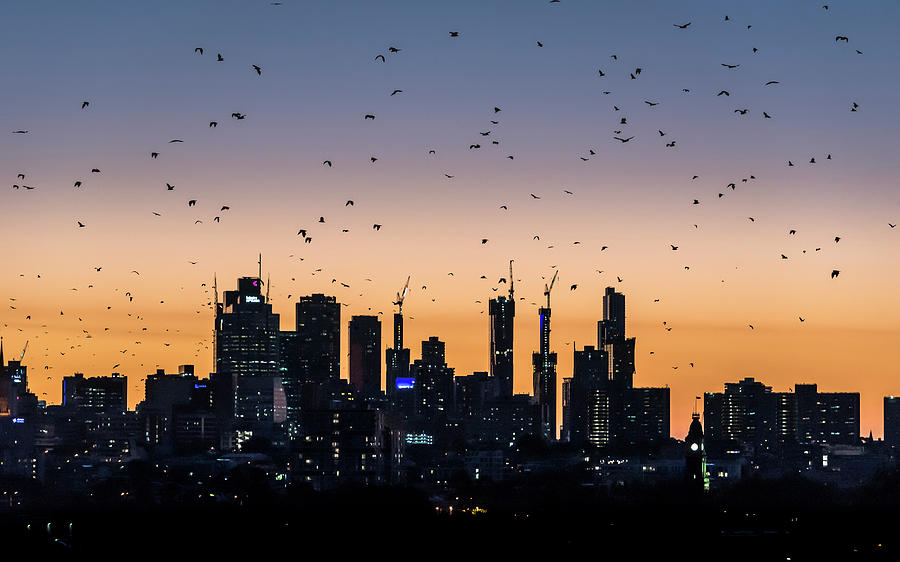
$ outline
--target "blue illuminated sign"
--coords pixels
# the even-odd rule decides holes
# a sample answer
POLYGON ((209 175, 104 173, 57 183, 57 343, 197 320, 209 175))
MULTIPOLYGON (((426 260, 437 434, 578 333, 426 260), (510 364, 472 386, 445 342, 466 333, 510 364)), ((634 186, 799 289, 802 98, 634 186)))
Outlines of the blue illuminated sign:
POLYGON ((18 417, 19 418, 14 418, 12 419, 12 423, 17 424, 24 424, 25 422, 24 418, 18 417))
POLYGON ((415 378, 396 378, 396 389, 410 389, 414 388, 415 382, 415 378))

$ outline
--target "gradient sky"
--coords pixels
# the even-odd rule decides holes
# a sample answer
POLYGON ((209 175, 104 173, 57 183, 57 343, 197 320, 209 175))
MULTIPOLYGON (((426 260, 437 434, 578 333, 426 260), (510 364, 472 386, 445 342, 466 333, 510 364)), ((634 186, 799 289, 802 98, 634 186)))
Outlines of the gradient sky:
POLYGON ((900 3, 883 2, 752 2, 695 1, 315 2, 284 0, 279 7, 266 2, 6 2, 1 7, 0 64, 5 74, 0 113, 0 196, 4 267, 0 268, 1 329, 8 358, 29 342, 30 387, 51 403, 59 402, 63 375, 126 373, 132 406, 142 398, 144 375, 191 362, 204 374, 212 368, 211 284, 215 273, 221 291, 234 288, 238 276, 255 274, 258 251, 283 328, 293 328, 295 297, 317 291, 338 296, 343 315, 384 313, 383 343, 389 343, 391 298, 411 274, 406 335, 414 359, 431 334, 447 342, 447 360, 459 375, 489 368, 487 301, 514 258, 517 296, 515 390, 531 392, 531 354, 538 346, 537 305, 554 266, 561 272, 553 296, 552 346, 559 355, 559 380, 571 375, 573 347, 595 344, 604 286, 612 285, 627 296, 627 331, 637 338, 636 385, 671 387, 672 435, 686 434, 693 397, 749 375, 783 391, 800 382, 818 382, 821 391, 860 391, 863 434, 882 432, 882 396, 900 392, 900 298, 897 287, 900 210, 899 113, 900 3), (308 228, 311 244, 296 235, 308 228))

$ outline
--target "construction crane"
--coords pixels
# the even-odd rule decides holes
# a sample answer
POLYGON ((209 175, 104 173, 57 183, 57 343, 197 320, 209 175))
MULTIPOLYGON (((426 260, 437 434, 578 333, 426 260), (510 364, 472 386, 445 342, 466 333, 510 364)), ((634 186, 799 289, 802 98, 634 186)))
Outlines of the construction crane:
POLYGON ((558 270, 554 272, 554 275, 549 285, 545 284, 545 288, 544 293, 547 299, 547 308, 550 309, 550 294, 557 278, 558 270))
POLYGON ((514 260, 509 260, 509 300, 514 302, 514 288, 513 269, 512 265, 514 260))
POLYGON ((25 353, 26 353, 29 341, 30 340, 26 340, 26 343, 21 354, 19 361, 21 363, 24 359, 25 353))
POLYGON ((398 313, 402 315, 402 307, 407 293, 411 275, 410 277, 409 275, 401 291, 397 293, 396 300, 392 303, 398 306, 398 313))

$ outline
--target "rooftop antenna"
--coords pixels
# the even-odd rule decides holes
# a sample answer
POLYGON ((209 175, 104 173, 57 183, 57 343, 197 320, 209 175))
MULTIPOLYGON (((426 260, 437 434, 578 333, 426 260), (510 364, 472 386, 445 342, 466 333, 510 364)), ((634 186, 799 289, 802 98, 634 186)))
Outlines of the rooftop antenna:
POLYGON ((267 275, 266 288, 266 295, 265 300, 268 304, 269 300, 269 287, 270 275, 267 275))
POLYGON ((514 289, 513 268, 512 264, 514 260, 509 260, 509 300, 514 302, 514 289))
POLYGON ((216 275, 214 272, 214 282, 213 284, 215 304, 218 305, 218 299, 217 284, 216 275))
POLYGON ((260 252, 259 256, 259 260, 258 262, 259 268, 258 279, 261 281, 262 260, 262 256, 260 252))

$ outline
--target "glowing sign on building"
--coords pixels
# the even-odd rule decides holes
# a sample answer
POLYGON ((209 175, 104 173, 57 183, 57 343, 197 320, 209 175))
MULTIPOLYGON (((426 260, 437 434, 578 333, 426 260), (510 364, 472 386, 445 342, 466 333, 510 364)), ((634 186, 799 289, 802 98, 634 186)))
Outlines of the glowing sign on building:
POLYGON ((410 389, 414 388, 415 384, 415 378, 410 378, 398 377, 396 380, 396 387, 399 391, 399 389, 410 389))

